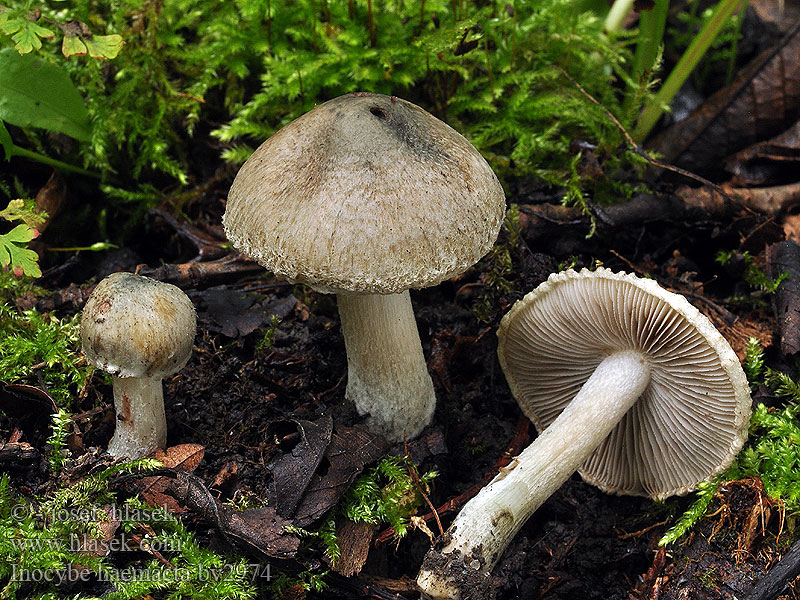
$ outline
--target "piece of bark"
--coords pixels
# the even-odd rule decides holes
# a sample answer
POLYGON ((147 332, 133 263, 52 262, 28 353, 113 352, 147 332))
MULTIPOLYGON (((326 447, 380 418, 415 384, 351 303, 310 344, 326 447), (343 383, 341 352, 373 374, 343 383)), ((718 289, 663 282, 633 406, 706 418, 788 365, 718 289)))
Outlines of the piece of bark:
MULTIPOLYGON (((708 187, 680 186, 674 194, 657 197, 645 194, 634 196, 631 200, 608 206, 593 205, 591 209, 598 231, 604 233, 612 233, 628 227, 661 222, 696 222, 700 220, 726 220, 738 212, 746 210, 769 217, 781 216, 800 203, 800 183, 766 188, 736 188, 724 186, 729 198, 708 187)), ((583 213, 580 208, 549 204, 519 205, 520 221, 520 231, 527 242, 564 237, 566 230, 573 230, 585 236, 591 229, 591 217, 583 213)))
POLYGON ((4 469, 24 468, 33 465, 39 460, 40 456, 37 450, 29 444, 25 442, 11 442, 0 444, 0 466, 4 469))
POLYGON ((42 298, 38 298, 31 294, 27 294, 16 299, 15 303, 20 309, 25 310, 35 308, 40 312, 49 312, 55 310, 79 311, 82 307, 93 290, 94 286, 85 289, 81 288, 74 283, 70 283, 68 287, 58 290, 47 296, 42 298))
POLYGON ((800 21, 798 21, 775 47, 766 51, 751 62, 733 83, 718 91, 688 118, 666 129, 649 144, 649 148, 661 155, 663 161, 701 174, 716 171, 725 157, 747 146, 772 137, 784 130, 800 116, 800 61, 796 60, 800 52, 800 21))
POLYGON ((789 184, 769 187, 753 188, 738 188, 731 190, 732 194, 747 207, 760 213, 771 216, 777 216, 784 213, 800 204, 800 181, 789 184))
POLYGON ((792 240, 782 242, 768 246, 766 251, 767 273, 773 280, 778 278, 782 273, 788 273, 789 277, 782 282, 773 296, 772 304, 776 320, 780 351, 785 356, 790 356, 800 351, 800 246, 792 240))
POLYGON ((344 576, 349 577, 360 573, 368 557, 372 539, 377 529, 377 525, 365 522, 356 522, 345 519, 336 522, 336 532, 340 555, 332 565, 326 556, 326 561, 334 571, 344 576))
POLYGON ((136 273, 176 285, 183 288, 199 289, 235 280, 247 275, 259 274, 264 272, 264 268, 240 253, 235 252, 216 260, 204 262, 191 262, 179 264, 168 264, 153 268, 145 265, 138 267, 136 273))

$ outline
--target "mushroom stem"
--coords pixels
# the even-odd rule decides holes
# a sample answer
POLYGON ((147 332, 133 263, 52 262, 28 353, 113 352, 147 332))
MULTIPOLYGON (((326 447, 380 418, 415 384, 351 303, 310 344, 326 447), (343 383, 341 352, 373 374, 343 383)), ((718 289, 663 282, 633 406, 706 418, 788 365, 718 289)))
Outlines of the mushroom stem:
POLYGON ((114 377, 112 382, 115 408, 117 419, 115 431, 108 447, 108 452, 115 458, 137 459, 151 455, 156 449, 165 447, 166 441, 166 422, 164 409, 162 377, 114 377))
POLYGON ((567 407, 517 458, 512 467, 499 474, 462 508, 443 537, 445 544, 441 549, 432 548, 425 557, 417 582, 420 590, 430 598, 456 600, 462 597, 462 591, 488 579, 488 575, 513 537, 538 507, 574 473, 603 441, 644 391, 650 380, 650 368, 646 359, 637 351, 622 351, 610 355, 602 361, 567 407))
POLYGON ((381 433, 392 443, 415 437, 431 420, 435 406, 435 394, 431 378, 427 369, 408 290, 398 294, 382 295, 336 295, 348 360, 348 381, 346 395, 355 405, 360 414, 370 414, 366 424, 374 431, 381 433))

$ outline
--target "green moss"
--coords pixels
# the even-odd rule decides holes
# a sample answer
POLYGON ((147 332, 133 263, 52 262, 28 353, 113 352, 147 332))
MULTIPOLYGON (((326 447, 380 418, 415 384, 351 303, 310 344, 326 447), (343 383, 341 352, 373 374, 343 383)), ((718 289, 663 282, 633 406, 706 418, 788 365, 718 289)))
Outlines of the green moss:
POLYGON ((715 258, 716 262, 725 265, 735 258, 744 262, 744 268, 741 278, 754 290, 748 295, 738 295, 727 299, 728 302, 761 306, 765 304, 763 297, 776 292, 781 283, 789 277, 788 273, 781 273, 774 279, 768 276, 757 264, 754 257, 748 252, 737 253, 730 251, 719 251, 715 258))
POLYGON ((163 509, 155 509, 132 497, 120 502, 108 485, 114 476, 150 470, 162 466, 152 459, 143 459, 110 467, 43 496, 24 498, 14 494, 8 474, 0 478, 0 582, 2 598, 15 599, 43 597, 59 600, 70 597, 58 584, 59 578, 80 577, 89 582, 98 578, 111 584, 115 590, 103 596, 110 600, 128 600, 153 594, 164 598, 193 600, 225 598, 247 600, 255 597, 255 589, 250 582, 251 568, 241 559, 229 559, 201 547, 182 522, 163 509), (107 527, 112 514, 121 521, 116 532, 107 527), (148 549, 157 550, 162 560, 158 560, 148 549), (143 542, 131 541, 136 533, 143 542))
MULTIPOLYGON (((0 372, 4 381, 13 382, 25 380, 40 373, 47 389, 59 405, 68 407, 92 370, 82 359, 79 348, 79 316, 60 318, 33 310, 19 310, 7 301, 0 305, 0 372)), ((8 273, 0 273, 1 278, 13 284, 8 273)))
MULTIPOLYGON (((210 133, 219 140, 222 159, 240 164, 258 143, 318 103, 356 89, 403 96, 427 108, 456 127, 480 149, 500 174, 532 174, 565 189, 565 199, 582 204, 584 192, 614 187, 576 178, 570 141, 581 138, 597 146, 600 155, 620 157, 626 165, 633 156, 617 150, 624 140, 603 107, 629 125, 621 107, 625 95, 642 96, 642 89, 625 75, 631 40, 604 33, 602 20, 593 12, 577 10, 573 0, 488 5, 478 1, 427 0, 420 4, 388 1, 322 2, 316 0, 198 3, 193 0, 161 2, 122 0, 112 3, 77 2, 61 13, 42 5, 43 16, 58 22, 76 18, 88 24, 95 36, 121 34, 125 43, 118 55, 107 61, 72 59, 65 61, 56 42, 45 40, 39 54, 66 67, 85 100, 91 120, 91 139, 79 145, 85 164, 104 173, 105 192, 138 213, 161 198, 159 178, 188 185, 210 123, 219 124, 210 133), (572 78, 603 106, 594 103, 565 77, 572 78)), ((30 139, 40 152, 69 155, 33 132, 30 139)), ((0 35, 0 46, 14 46, 12 38, 0 35)))

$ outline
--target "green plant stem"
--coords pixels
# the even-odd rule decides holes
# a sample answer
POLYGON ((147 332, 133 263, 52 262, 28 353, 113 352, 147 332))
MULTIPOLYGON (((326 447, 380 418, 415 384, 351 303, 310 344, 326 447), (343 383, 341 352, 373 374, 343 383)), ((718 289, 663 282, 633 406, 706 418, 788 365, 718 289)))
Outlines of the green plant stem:
POLYGON ((611 32, 619 31, 621 29, 625 19, 629 13, 633 4, 634 0, 615 0, 606 17, 604 24, 606 31, 611 32))
MULTIPOLYGON (((639 30, 631 75, 634 82, 641 82, 645 74, 652 70, 659 54, 663 38, 669 5, 669 0, 655 0, 653 8, 649 10, 641 12, 639 22, 639 30)), ((631 106, 636 96, 631 94, 626 100, 625 113, 631 110, 631 106)))
POLYGON ((95 172, 84 169, 46 156, 14 145, 12 147, 12 156, 16 156, 36 161, 64 171, 72 172, 97 179, 101 178, 100 174, 95 172))
POLYGON ((744 6, 748 0, 722 0, 717 6, 712 16, 691 43, 663 85, 656 94, 651 103, 647 105, 641 114, 632 135, 633 139, 638 142, 643 141, 657 122, 664 110, 711 45, 730 17, 744 6))

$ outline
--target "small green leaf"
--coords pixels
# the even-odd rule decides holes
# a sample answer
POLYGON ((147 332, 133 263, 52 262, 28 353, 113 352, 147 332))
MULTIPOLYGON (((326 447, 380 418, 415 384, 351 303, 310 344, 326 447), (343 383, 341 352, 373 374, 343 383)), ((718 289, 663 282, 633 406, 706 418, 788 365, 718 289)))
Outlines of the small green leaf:
POLYGON ((26 225, 20 224, 6 234, 0 234, 0 266, 4 268, 10 267, 16 276, 41 277, 41 272, 38 263, 38 256, 36 252, 27 248, 15 245, 19 243, 25 243, 36 237, 36 231, 26 225))
POLYGON ((12 38, 16 43, 15 47, 19 54, 27 54, 35 49, 38 50, 42 45, 41 38, 48 39, 54 37, 54 33, 50 30, 40 26, 34 22, 24 18, 8 19, 2 26, 4 33, 13 33, 12 38))
POLYGON ((9 232, 3 235, 4 239, 8 242, 15 243, 26 243, 37 237, 35 230, 24 224, 20 224, 15 227, 9 232))
POLYGON ((11 257, 11 266, 12 270, 18 277, 23 275, 36 278, 41 277, 42 273, 38 263, 38 256, 36 252, 32 250, 11 245, 9 249, 11 257))
POLYGON ((6 161, 10 161, 14 153, 14 145, 9 133, 5 127, 4 123, 0 120, 0 145, 4 150, 6 161))
POLYGON ((103 36, 95 35, 90 38, 85 38, 84 41, 88 49, 89 55, 94 58, 111 59, 115 58, 120 51, 124 42, 122 36, 117 34, 103 36))
POLYGON ((0 218, 10 221, 20 220, 30 228, 35 229, 47 220, 47 212, 37 210, 34 199, 16 199, 10 200, 8 206, 0 212, 0 218))
POLYGON ((18 31, 22 27, 24 23, 22 18, 9 16, 9 11, 5 11, 0 13, 0 32, 10 35, 18 31))
POLYGON ((62 54, 66 57, 77 55, 83 56, 87 53, 87 49, 81 38, 74 33, 67 31, 65 31, 64 37, 62 43, 62 54))
POLYGON ((30 55, 21 56, 10 48, 0 49, 0 119, 21 127, 38 127, 65 134, 82 141, 88 141, 91 135, 88 112, 79 93, 63 69, 36 56, 30 55))

